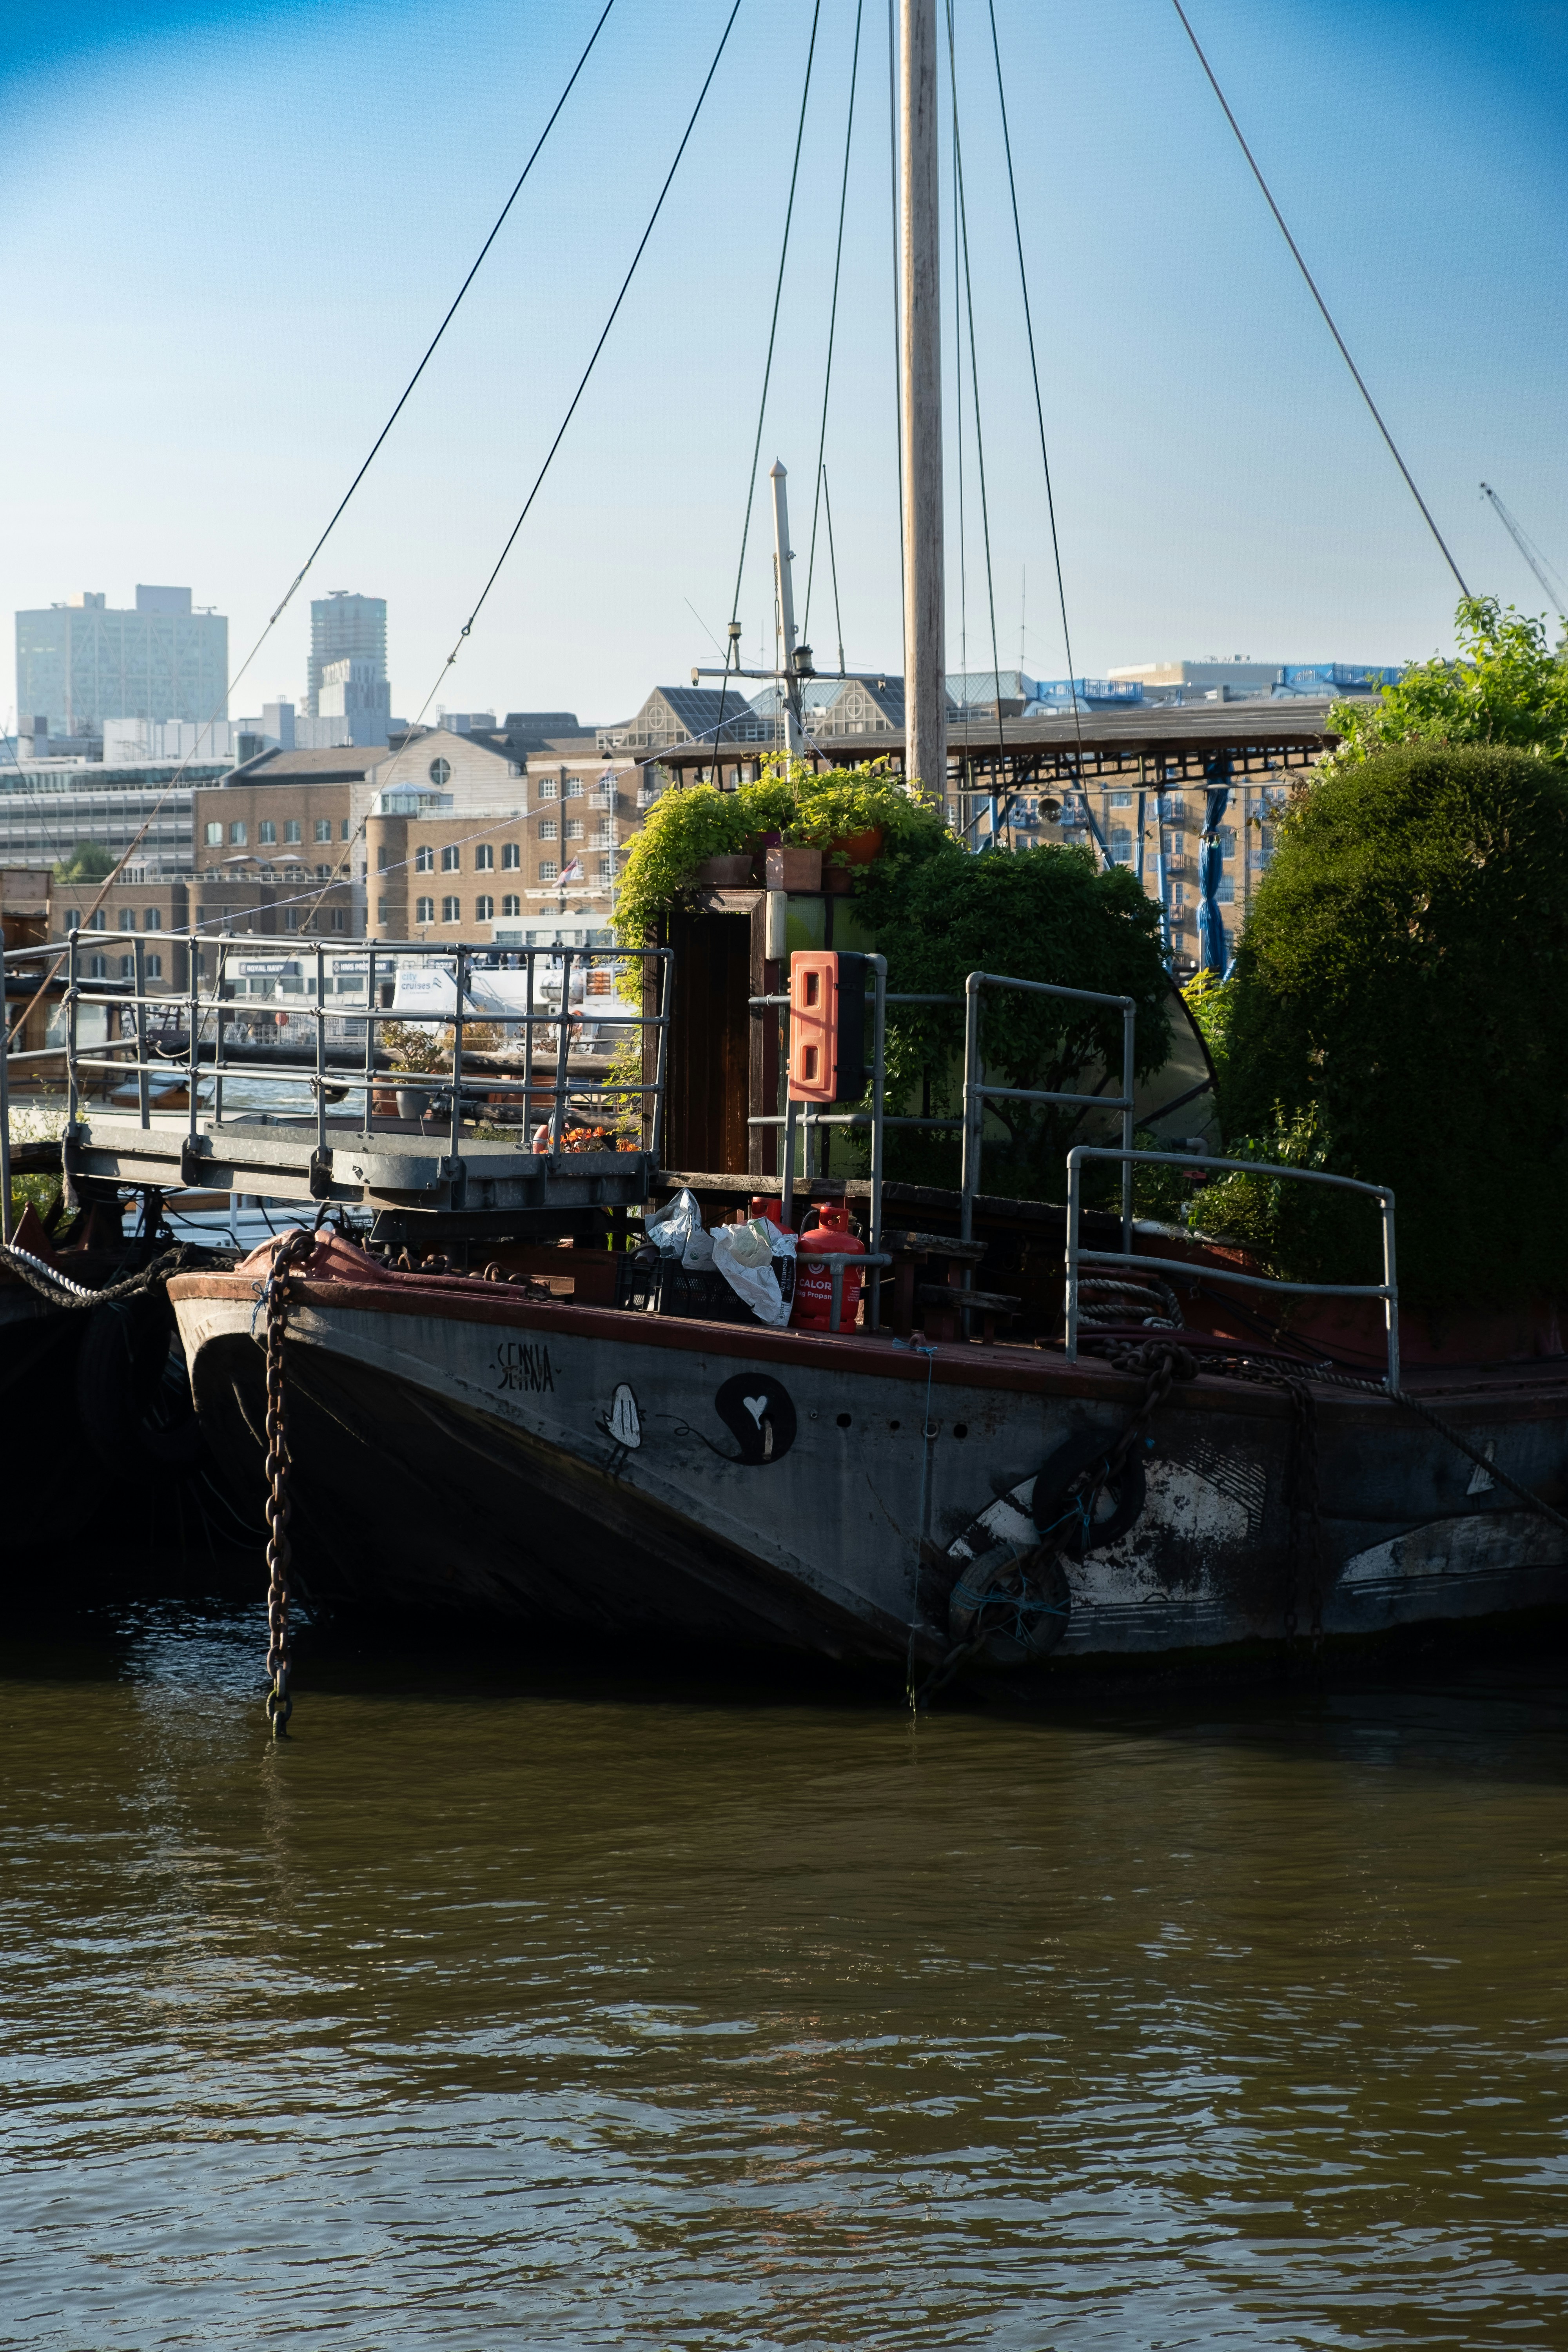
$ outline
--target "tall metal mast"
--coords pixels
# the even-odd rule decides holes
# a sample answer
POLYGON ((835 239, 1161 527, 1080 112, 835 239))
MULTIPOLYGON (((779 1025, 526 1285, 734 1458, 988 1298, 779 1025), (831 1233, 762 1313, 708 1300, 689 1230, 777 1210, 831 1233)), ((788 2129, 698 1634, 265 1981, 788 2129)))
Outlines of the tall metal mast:
POLYGON ((777 459, 770 471, 773 497, 775 551, 775 574, 780 646, 779 665, 784 688, 786 710, 786 738, 790 752, 799 754, 804 751, 803 710, 796 665, 796 635, 793 599, 792 568, 793 553, 789 544, 786 483, 787 470, 777 459))
POLYGON ((918 778, 940 799, 945 792, 947 759, 941 378, 936 0, 900 0, 900 394, 902 417, 906 776, 918 778))

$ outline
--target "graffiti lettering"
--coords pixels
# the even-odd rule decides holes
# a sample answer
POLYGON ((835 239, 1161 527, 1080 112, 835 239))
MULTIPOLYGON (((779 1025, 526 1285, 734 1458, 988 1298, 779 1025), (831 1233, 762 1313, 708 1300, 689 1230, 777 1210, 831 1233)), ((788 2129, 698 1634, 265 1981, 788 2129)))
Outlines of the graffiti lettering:
POLYGON ((498 1342, 496 1355, 499 1388, 505 1390, 538 1391, 553 1391, 553 1381, 547 1346, 510 1339, 498 1342))

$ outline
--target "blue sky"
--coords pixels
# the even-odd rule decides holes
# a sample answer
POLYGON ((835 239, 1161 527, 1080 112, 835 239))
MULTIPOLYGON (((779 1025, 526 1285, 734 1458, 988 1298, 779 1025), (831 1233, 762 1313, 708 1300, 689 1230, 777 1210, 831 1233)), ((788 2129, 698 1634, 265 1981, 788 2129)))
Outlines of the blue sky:
MULTIPOLYGON (((185 583, 228 614, 237 661, 298 569, 465 271, 598 12, 592 0, 153 5, 11 11, 0 73, 0 173, 7 315, 0 612, 96 588, 127 603, 136 580, 185 583)), ((617 0, 598 49, 442 351, 302 593, 234 696, 236 714, 302 689, 309 593, 340 586, 386 594, 395 710, 562 706, 610 719, 711 655, 731 598, 811 0, 748 0, 643 267, 540 502, 456 669, 441 667, 544 453, 637 241, 727 15, 729 0, 617 0)), ((1400 660, 1449 643, 1453 584, 1348 381, 1165 0, 997 0, 1078 667, 1180 656, 1400 660)), ((1501 0, 1483 10, 1338 0, 1194 0, 1193 19, 1343 331, 1470 583, 1529 607, 1542 599, 1475 486, 1491 480, 1561 569, 1568 569, 1568 458, 1564 447, 1568 11, 1501 0)), ((848 661, 897 667, 900 641, 888 174, 886 0, 868 0, 828 454, 848 661)), ((956 0, 960 88, 1001 658, 1027 666, 1045 677, 1064 669, 982 0, 956 0)), ((763 457, 791 467, 796 550, 806 546, 855 0, 826 0, 763 457)), ((990 663, 973 444, 967 457, 969 658, 990 663)), ((769 607, 764 479, 740 603, 752 654, 769 607)), ((835 639, 820 573, 811 630, 821 659, 835 639)), ((948 609, 954 664, 960 627, 955 560, 948 609)), ((6 625, 0 709, 15 698, 6 625)))

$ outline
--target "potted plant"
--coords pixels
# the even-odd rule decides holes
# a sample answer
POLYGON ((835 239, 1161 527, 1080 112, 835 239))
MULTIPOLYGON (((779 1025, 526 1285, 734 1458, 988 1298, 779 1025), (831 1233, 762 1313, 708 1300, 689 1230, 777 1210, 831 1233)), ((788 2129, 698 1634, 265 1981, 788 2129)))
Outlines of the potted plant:
MULTIPOLYGON (((443 1071, 445 1056, 438 1034, 417 1024, 396 1023, 388 1024, 382 1030, 382 1042, 393 1057, 395 1076, 433 1074, 443 1071)), ((396 1111, 400 1118, 423 1121, 437 1088, 397 1084, 395 1087, 396 1111)))

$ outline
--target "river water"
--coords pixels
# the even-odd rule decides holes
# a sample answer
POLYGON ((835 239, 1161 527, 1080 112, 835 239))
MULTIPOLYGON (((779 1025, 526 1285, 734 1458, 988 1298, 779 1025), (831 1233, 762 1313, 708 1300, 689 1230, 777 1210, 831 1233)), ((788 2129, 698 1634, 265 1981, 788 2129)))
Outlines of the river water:
POLYGON ((163 1607, 78 1620, 9 1646, 4 1678, 0 2342, 46 2352, 151 2347, 1508 2347, 1567 2344, 1568 1724, 1554 1669, 1500 1668, 1375 1687, 1062 1706, 1025 1717, 952 1706, 915 1727, 879 1692, 572 1680, 482 1651, 363 1654, 306 1635, 293 1740, 269 1748, 258 1704, 259 1612, 163 1607))

